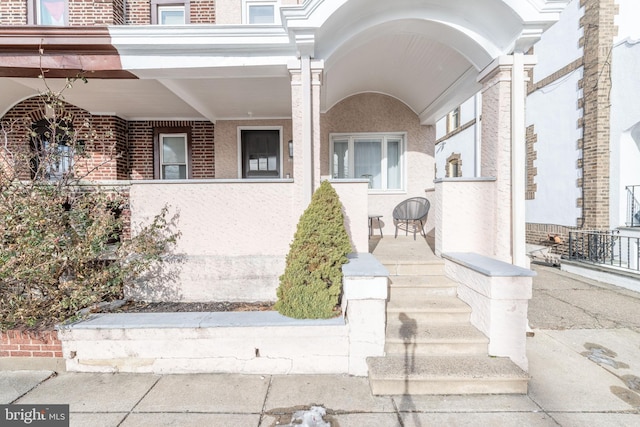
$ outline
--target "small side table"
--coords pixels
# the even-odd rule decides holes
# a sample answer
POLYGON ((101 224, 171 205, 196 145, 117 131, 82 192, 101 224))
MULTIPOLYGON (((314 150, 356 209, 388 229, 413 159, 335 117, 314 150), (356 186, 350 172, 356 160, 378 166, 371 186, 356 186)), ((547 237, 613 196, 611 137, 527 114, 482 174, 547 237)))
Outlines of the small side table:
POLYGON ((383 236, 382 229, 381 227, 380 220, 382 217, 382 215, 374 214, 369 214, 368 217, 369 237, 373 236, 373 221, 375 220, 377 223, 380 233, 381 239, 383 236))

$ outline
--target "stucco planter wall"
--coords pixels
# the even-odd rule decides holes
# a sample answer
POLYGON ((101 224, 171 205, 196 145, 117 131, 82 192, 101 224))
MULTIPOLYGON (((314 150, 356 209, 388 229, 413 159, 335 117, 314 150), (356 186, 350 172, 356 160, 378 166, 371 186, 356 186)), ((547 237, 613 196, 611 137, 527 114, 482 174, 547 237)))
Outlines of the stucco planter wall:
POLYGON ((533 271, 474 253, 448 253, 443 255, 445 262, 445 274, 458 283, 458 297, 472 307, 471 323, 489 338, 489 355, 494 356, 503 356, 508 357, 524 370, 528 370, 528 362, 526 354, 526 338, 528 302, 532 297, 532 278, 535 274, 533 271))
POLYGON ((366 357, 383 355, 385 335, 385 306, 387 294, 387 271, 370 253, 350 255, 350 262, 343 267, 344 275, 343 316, 325 320, 300 320, 288 318, 274 312, 188 313, 124 313, 95 315, 86 320, 61 327, 59 332, 67 370, 77 372, 128 372, 151 373, 222 372, 263 374, 314 373, 344 373, 363 376, 367 374, 366 357))

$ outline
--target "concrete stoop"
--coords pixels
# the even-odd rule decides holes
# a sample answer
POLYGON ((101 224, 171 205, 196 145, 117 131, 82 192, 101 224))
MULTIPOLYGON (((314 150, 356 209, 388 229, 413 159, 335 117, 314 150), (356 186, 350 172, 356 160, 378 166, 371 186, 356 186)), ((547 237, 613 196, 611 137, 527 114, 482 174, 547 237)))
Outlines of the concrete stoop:
POLYGON ((527 394, 528 374, 507 358, 497 358, 488 356, 488 338, 470 323, 471 308, 457 297, 457 284, 445 277, 441 266, 432 261, 421 266, 412 262, 410 270, 419 274, 406 274, 409 269, 406 264, 390 275, 389 299, 387 306, 387 319, 385 356, 367 358, 369 381, 374 395, 413 394, 527 394))

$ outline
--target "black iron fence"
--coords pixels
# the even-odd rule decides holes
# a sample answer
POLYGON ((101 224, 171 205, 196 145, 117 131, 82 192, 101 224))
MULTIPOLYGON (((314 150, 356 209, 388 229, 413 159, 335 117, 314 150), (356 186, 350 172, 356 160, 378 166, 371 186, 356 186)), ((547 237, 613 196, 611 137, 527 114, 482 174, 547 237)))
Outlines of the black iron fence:
POLYGON ((640 227, 640 185, 634 185, 630 186, 626 186, 627 194, 627 206, 626 225, 630 227, 640 227))
POLYGON ((606 231, 569 231, 569 252, 568 259, 573 260, 608 265, 640 272, 640 238, 636 237, 621 235, 619 230, 608 230, 606 231))

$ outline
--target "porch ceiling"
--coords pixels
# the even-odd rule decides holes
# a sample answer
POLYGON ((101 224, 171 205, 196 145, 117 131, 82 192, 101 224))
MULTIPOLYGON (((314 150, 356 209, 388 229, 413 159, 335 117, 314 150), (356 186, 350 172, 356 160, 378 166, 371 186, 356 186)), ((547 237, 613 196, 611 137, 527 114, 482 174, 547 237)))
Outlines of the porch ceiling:
MULTIPOLYGON (((411 108, 425 124, 430 124, 478 90, 476 79, 479 71, 499 55, 528 48, 556 18, 567 0, 393 0, 310 0, 301 5, 283 8, 283 26, 120 26, 105 28, 92 43, 90 51, 74 52, 87 34, 59 36, 66 29, 58 29, 44 50, 53 50, 51 69, 73 71, 78 65, 97 72, 87 85, 77 85, 65 93, 65 100, 93 113, 115 114, 128 120, 143 119, 175 120, 196 119, 219 120, 257 118, 286 118, 291 116, 291 85, 288 67, 302 52, 324 62, 321 110, 326 111, 346 97, 363 92, 384 93, 399 99, 411 108), (68 63, 69 56, 77 57, 73 64, 68 63), (108 72, 119 72, 118 79, 108 72)), ((26 52, 31 56, 20 65, 0 66, 0 116, 23 98, 35 95, 44 88, 42 80, 28 77, 37 75, 37 55, 33 54, 35 35, 10 28, 13 37, 0 50, 18 59, 26 52)), ((48 82, 54 86, 64 85, 64 80, 52 79, 48 82)))

